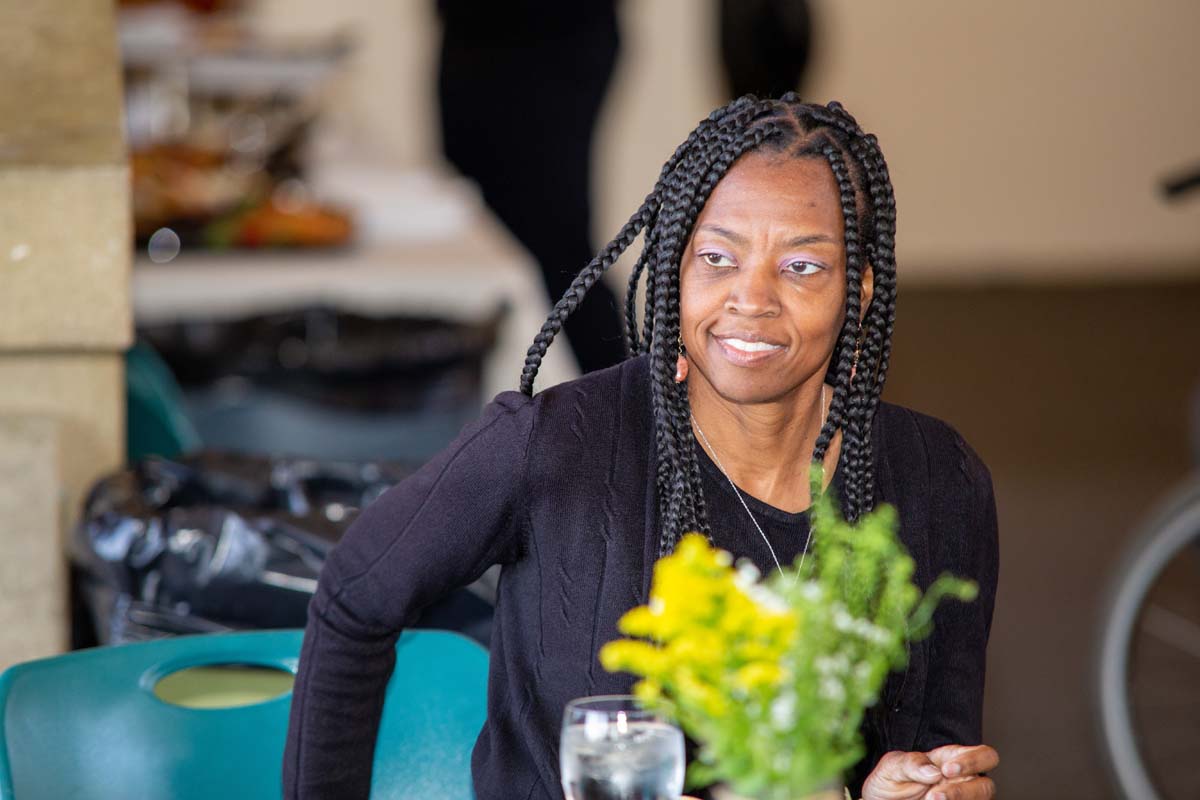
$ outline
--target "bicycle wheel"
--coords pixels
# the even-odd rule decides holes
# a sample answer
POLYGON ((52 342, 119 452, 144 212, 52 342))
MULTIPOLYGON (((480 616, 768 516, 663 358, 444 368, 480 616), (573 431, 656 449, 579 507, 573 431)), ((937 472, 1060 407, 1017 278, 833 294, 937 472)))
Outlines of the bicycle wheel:
POLYGON ((1136 539, 1112 590, 1101 636, 1098 666, 1098 702, 1103 742, 1114 778, 1124 796, 1133 800, 1171 800, 1200 797, 1200 613, 1200 476, 1193 476, 1157 509, 1136 539))

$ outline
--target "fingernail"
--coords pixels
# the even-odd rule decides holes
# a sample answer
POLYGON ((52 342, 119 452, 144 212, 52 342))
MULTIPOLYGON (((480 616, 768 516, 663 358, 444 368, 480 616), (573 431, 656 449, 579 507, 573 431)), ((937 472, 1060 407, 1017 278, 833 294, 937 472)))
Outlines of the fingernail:
POLYGON ((936 780, 941 778, 941 772, 935 767, 931 765, 927 765, 920 768, 919 772, 922 778, 928 780, 936 780))
POLYGON ((932 800, 947 800, 947 796, 943 793, 939 792, 932 795, 932 800))
POLYGON ((946 767, 945 772, 946 775, 951 777, 959 775, 963 769, 960 763, 951 763, 946 767))

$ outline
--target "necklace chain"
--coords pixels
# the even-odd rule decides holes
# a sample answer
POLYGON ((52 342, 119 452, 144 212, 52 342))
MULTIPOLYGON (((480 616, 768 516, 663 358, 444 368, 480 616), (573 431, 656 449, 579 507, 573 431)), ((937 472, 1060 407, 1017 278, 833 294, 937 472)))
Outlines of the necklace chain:
MULTIPOLYGON (((691 421, 714 462, 729 483, 739 501, 765 543, 777 568, 782 572, 782 566, 768 538, 747 504, 742 494, 724 467, 715 450, 704 433, 694 415, 690 414, 691 421)), ((811 520, 809 529, 800 558, 793 584, 798 581, 812 536, 811 520)), ((820 400, 821 410, 821 423, 817 433, 823 428, 826 420, 825 397, 825 387, 822 383, 820 400)))

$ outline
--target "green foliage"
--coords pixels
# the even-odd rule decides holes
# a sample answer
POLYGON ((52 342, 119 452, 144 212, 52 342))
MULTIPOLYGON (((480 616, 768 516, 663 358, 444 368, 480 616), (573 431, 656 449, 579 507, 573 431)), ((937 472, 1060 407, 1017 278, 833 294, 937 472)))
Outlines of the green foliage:
MULTIPOLYGON (((620 620, 619 631, 634 638, 608 643, 599 653, 609 671, 627 671, 641 676, 634 690, 641 702, 673 719, 701 745, 697 761, 688 767, 688 784, 693 787, 723 780, 741 795, 768 800, 794 800, 839 779, 864 753, 859 730, 865 710, 876 701, 888 672, 906 665, 906 642, 928 634, 936 605, 948 596, 969 602, 977 594, 975 584, 943 574, 924 595, 912 581, 915 565, 897 537, 898 518, 894 509, 883 505, 852 524, 845 521, 831 496, 813 491, 811 557, 762 580, 752 564, 732 565, 730 554, 710 548, 704 536, 689 534, 673 554, 656 563, 649 605, 633 609, 620 620)), ((820 466, 814 466, 814 489, 821 486, 820 466)))

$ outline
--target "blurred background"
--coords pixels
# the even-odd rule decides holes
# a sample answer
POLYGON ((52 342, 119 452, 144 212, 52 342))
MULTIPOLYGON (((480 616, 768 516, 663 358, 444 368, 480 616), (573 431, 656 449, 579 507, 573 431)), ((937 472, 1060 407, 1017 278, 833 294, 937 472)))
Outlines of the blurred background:
MULTIPOLYGON (((1200 631, 1195 546, 1181 544, 1146 562, 1162 526, 1189 513, 1189 495, 1164 512, 1168 491, 1188 484, 1200 450, 1200 191, 1189 191, 1200 172, 1200 6, 1190 0, 1033 2, 702 0, 491 4, 444 0, 211 0, 103 3, 48 0, 0 8, 0 667, 67 648, 202 630, 299 624, 323 556, 359 508, 434 453, 497 391, 515 388, 526 348, 569 278, 614 234, 650 188, 662 163, 698 120, 742 90, 840 100, 881 143, 897 190, 900 301, 886 398, 950 421, 992 468, 1001 525, 1001 581, 989 654, 985 736, 1003 756, 996 777, 1005 798, 1123 797, 1113 776, 1122 757, 1141 764, 1162 797, 1200 797, 1200 631), (1127 715, 1105 717, 1099 687, 1105 642, 1127 715)), ((542 387, 610 362, 620 352, 615 304, 633 261, 627 258, 568 331, 610 332, 555 344, 538 379, 542 387)), ((486 643, 492 575, 429 613, 425 625, 463 629, 486 643)))

